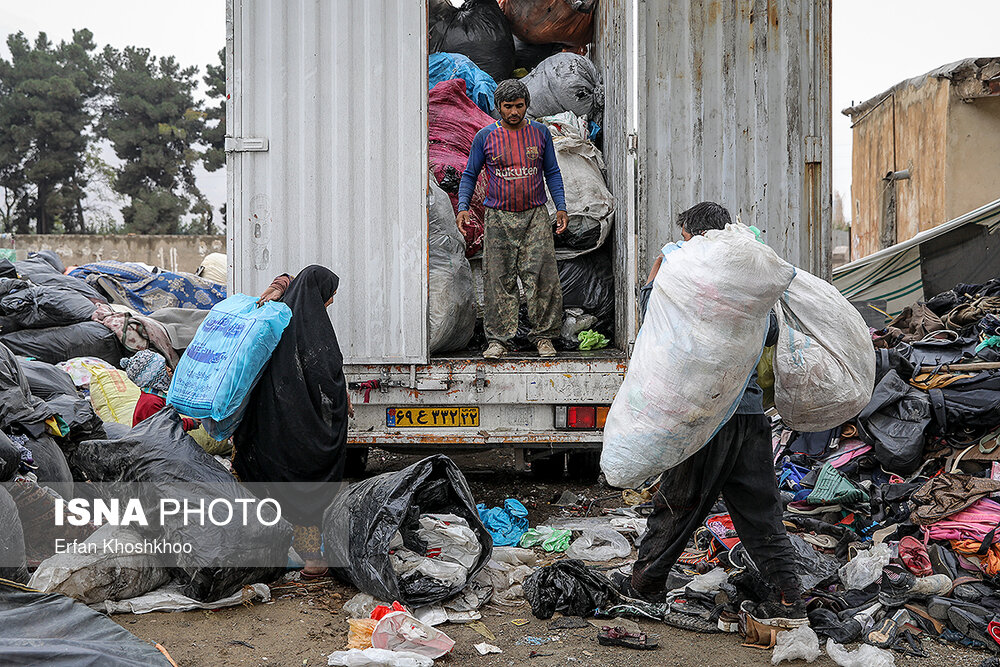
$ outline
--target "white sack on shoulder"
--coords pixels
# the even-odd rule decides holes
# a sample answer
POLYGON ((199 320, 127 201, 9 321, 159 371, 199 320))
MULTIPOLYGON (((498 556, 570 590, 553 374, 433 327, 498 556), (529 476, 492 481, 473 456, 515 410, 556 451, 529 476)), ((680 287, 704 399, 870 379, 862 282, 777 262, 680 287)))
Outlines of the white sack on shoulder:
POLYGON ((831 429, 857 416, 871 400, 875 382, 875 354, 868 327, 861 315, 833 285, 803 270, 799 269, 775 310, 778 317, 779 335, 774 358, 775 406, 788 428, 804 432, 817 432, 831 429))
POLYGON ((713 230, 667 252, 656 277, 646 316, 637 338, 627 373, 608 414, 601 463, 609 485, 632 488, 646 479, 674 467, 701 449, 733 412, 762 353, 769 311, 791 282, 795 269, 759 240, 745 225, 731 224, 724 230, 713 230))

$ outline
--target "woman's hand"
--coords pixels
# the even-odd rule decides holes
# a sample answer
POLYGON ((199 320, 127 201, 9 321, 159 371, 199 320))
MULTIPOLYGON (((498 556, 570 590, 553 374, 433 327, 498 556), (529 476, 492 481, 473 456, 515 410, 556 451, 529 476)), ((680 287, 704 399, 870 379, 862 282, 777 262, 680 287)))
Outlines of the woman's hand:
POLYGON ((266 289, 257 302, 257 307, 264 305, 265 303, 279 299, 283 296, 283 290, 280 289, 272 285, 266 289))

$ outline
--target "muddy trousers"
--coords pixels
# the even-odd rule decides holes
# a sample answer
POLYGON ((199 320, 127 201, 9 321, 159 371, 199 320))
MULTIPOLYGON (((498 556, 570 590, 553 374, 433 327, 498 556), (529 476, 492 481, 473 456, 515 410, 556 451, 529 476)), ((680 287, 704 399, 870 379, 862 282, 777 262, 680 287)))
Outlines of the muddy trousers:
POLYGON ((648 520, 648 531, 640 545, 632 577, 632 586, 638 593, 651 596, 663 591, 670 570, 684 550, 694 531, 701 526, 721 493, 741 542, 776 596, 779 592, 788 602, 801 597, 801 585, 794 567, 794 552, 782 522, 782 510, 771 457, 771 431, 765 415, 734 415, 703 449, 664 475, 660 488, 653 498, 653 513, 648 520))
POLYGON ((527 302, 528 320, 532 328, 528 338, 533 342, 559 337, 563 316, 562 295, 555 255, 552 226, 546 207, 541 206, 524 211, 513 212, 487 208, 485 218, 485 239, 483 265, 485 300, 484 328, 487 340, 508 346, 517 333, 519 317, 519 300, 518 277, 523 285, 527 302))

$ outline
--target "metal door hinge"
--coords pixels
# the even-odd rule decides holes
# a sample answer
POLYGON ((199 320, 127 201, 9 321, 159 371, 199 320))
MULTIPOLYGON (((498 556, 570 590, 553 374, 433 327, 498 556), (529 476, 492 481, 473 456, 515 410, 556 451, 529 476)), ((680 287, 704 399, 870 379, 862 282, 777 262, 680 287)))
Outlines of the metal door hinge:
POLYGON ((805 136, 804 141, 805 163, 820 163, 823 161, 822 154, 823 145, 822 138, 818 136, 805 136))
POLYGON ((635 133, 629 133, 627 136, 627 149, 630 154, 636 154, 638 151, 638 135, 635 133))
POLYGON ((486 378, 485 369, 482 367, 477 367, 476 372, 476 377, 473 384, 478 393, 482 393, 490 382, 486 378))
POLYGON ((226 136, 224 146, 225 152, 261 152, 268 151, 269 147, 269 142, 267 138, 239 137, 234 137, 226 136))

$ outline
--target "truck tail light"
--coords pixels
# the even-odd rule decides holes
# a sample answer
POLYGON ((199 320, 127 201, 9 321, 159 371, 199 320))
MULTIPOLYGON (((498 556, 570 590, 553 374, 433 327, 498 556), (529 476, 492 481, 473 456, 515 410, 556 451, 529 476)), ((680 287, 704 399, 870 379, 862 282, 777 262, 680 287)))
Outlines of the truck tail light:
POLYGON ((603 429, 609 408, 605 406, 591 406, 555 406, 555 416, 554 425, 556 429, 565 430, 588 430, 603 429))

